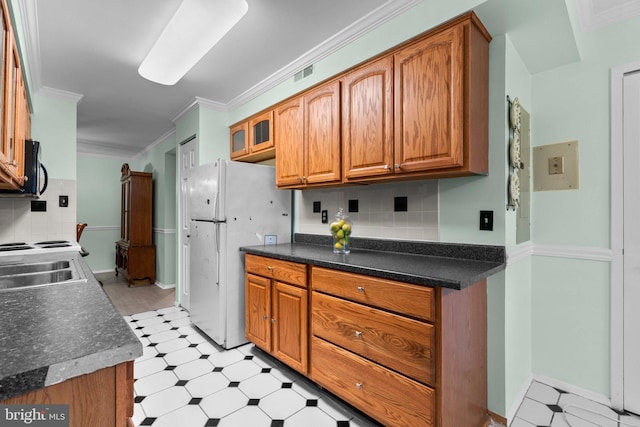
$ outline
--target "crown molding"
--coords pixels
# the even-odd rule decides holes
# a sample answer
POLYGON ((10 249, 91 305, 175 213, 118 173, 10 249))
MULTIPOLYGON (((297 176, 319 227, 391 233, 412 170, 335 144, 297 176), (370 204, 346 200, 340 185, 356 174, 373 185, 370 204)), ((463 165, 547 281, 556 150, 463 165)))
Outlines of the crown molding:
POLYGON ((144 149, 137 154, 137 155, 141 155, 146 153, 150 151, 158 145, 162 143, 166 140, 172 136, 174 136, 176 132, 175 128, 167 132, 157 139, 152 143, 144 148, 144 149))
POLYGON ((29 63, 28 71, 29 79, 35 92, 41 89, 42 81, 42 73, 40 49, 39 37, 37 5, 36 0, 18 0, 18 6, 22 20, 24 41, 24 45, 29 63))
POLYGON ((130 159, 136 156, 141 151, 121 144, 115 144, 104 142, 78 139, 77 144, 76 151, 79 156, 86 157, 103 157, 107 158, 130 159))
POLYGON ((226 104, 228 110, 234 109, 255 98, 293 76, 297 72, 321 60, 381 25, 423 1, 424 0, 390 0, 369 14, 299 57, 295 60, 255 85, 226 104))
POLYGON ((72 101, 76 103, 80 103, 84 96, 85 95, 67 91, 54 88, 43 86, 38 90, 39 93, 72 101))
POLYGON ((175 123, 186 114, 192 111, 197 107, 204 107, 215 110, 221 111, 225 111, 228 109, 226 105, 222 103, 204 98, 196 96, 188 103, 175 115, 171 119, 172 122, 175 123))

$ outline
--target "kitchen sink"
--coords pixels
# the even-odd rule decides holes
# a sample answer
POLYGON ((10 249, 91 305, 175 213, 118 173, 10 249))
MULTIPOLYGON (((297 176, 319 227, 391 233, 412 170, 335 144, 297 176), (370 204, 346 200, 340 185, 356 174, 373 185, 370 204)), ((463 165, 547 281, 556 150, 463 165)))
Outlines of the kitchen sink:
POLYGON ((45 262, 26 262, 4 265, 0 265, 0 292, 4 291, 15 290, 33 287, 50 285, 73 281, 86 281, 85 275, 80 274, 81 269, 76 266, 73 259, 49 260, 45 262))
POLYGON ((0 276, 39 272, 54 271, 69 268, 70 264, 69 261, 64 260, 64 261, 49 262, 37 263, 19 264, 3 266, 0 266, 0 276))
POLYGON ((68 270, 61 270, 35 273, 19 274, 0 277, 0 290, 4 290, 44 285, 54 284, 71 280, 73 279, 72 271, 67 269, 68 270))

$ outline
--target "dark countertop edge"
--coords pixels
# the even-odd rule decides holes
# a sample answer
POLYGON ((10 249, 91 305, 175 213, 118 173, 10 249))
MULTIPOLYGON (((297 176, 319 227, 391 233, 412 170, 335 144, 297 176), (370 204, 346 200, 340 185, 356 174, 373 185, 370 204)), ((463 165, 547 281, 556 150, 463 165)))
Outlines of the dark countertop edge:
MULTIPOLYGON (((351 248, 375 251, 404 253, 418 255, 502 263, 506 263, 506 250, 504 246, 440 242, 424 241, 396 240, 361 237, 351 237, 351 248)), ((331 235, 321 235, 297 233, 294 236, 294 243, 326 246, 331 247, 333 243, 331 235)))
MULTIPOLYGON (((297 246, 310 247, 324 252, 332 250, 330 246, 296 242, 289 244, 270 246, 271 245, 241 247, 240 251, 256 255, 261 255, 281 260, 299 262, 349 272, 362 274, 385 279, 395 280, 407 283, 445 288, 456 290, 461 290, 505 269, 507 261, 499 262, 481 261, 474 259, 452 258, 461 262, 481 263, 486 265, 482 272, 469 275, 463 280, 447 279, 443 277, 437 277, 427 274, 419 274, 404 272, 400 270, 387 270, 364 265, 359 265, 319 259, 308 256, 293 255, 276 251, 278 247, 288 246, 292 247, 297 246)), ((379 254, 384 251, 365 250, 361 249, 359 253, 371 252, 373 254, 379 254)), ((452 257, 442 257, 431 255, 421 255, 430 258, 445 258, 450 261, 452 257)))
MULTIPOLYGON (((43 366, 20 373, 12 374, 0 379, 0 401, 14 397, 71 379, 81 375, 88 374, 138 358, 143 354, 142 344, 131 330, 131 336, 136 339, 126 345, 115 347, 49 366, 43 366), (72 365, 75 368, 69 369, 72 365)), ((84 260, 78 254, 74 256, 79 262, 87 281, 81 285, 99 287, 102 292, 101 286, 84 260)), ((114 311, 118 312, 105 293, 105 297, 114 311)), ((122 322, 130 330, 123 317, 122 322)))

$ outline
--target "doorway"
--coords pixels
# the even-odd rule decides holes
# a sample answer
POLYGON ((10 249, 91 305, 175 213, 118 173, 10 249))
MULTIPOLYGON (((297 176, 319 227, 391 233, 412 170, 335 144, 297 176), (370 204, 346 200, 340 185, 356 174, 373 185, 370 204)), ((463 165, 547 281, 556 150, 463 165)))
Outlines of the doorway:
POLYGON ((179 148, 180 164, 179 176, 180 184, 180 200, 179 219, 180 229, 179 233, 180 261, 179 271, 180 283, 180 305, 188 311, 190 308, 190 272, 188 267, 190 263, 190 248, 189 233, 190 223, 188 198, 189 194, 189 170, 197 166, 197 140, 195 135, 180 144, 179 148))
POLYGON ((640 366, 637 362, 640 358, 640 336, 637 332, 637 326, 640 322, 640 311, 636 309, 640 303, 640 225, 637 220, 640 216, 640 170, 638 166, 640 159, 640 62, 612 69, 611 80, 611 242, 612 254, 611 277, 611 394, 612 406, 618 409, 640 414, 640 366))

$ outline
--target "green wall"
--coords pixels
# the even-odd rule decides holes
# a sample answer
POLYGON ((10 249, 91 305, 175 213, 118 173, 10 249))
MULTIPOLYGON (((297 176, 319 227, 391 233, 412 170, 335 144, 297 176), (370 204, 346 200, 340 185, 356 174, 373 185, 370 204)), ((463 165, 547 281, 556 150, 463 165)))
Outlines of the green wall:
POLYGON ((84 259, 94 272, 111 271, 115 270, 115 242, 120 239, 120 185, 121 167, 125 159, 79 156, 77 163, 77 195, 78 199, 77 208, 77 222, 88 224, 80 240, 81 245, 91 254, 84 259))

